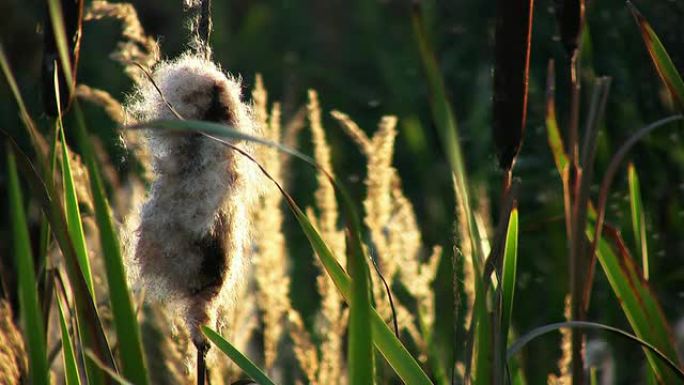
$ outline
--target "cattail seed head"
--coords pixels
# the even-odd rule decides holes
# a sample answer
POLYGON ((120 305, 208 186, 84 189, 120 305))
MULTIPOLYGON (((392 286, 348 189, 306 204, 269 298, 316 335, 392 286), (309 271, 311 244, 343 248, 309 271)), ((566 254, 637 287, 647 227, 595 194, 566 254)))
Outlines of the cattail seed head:
MULTIPOLYGON (((154 178, 147 200, 142 207, 136 242, 131 247, 134 254, 132 259, 142 283, 152 295, 167 302, 180 310, 195 344, 205 341, 198 326, 205 325, 215 327, 218 307, 230 307, 234 301, 233 294, 243 275, 245 259, 244 250, 248 237, 248 210, 255 194, 254 168, 249 161, 228 147, 198 133, 180 133, 151 128, 147 134, 147 143, 151 152, 154 178)), ((240 101, 240 81, 226 75, 212 62, 189 53, 175 60, 159 63, 152 75, 154 83, 141 84, 134 94, 128 110, 140 122, 175 119, 164 99, 185 119, 204 120, 227 124, 240 131, 253 134, 255 129, 248 106, 240 101)), ((252 151, 245 142, 232 143, 248 152, 252 151)))

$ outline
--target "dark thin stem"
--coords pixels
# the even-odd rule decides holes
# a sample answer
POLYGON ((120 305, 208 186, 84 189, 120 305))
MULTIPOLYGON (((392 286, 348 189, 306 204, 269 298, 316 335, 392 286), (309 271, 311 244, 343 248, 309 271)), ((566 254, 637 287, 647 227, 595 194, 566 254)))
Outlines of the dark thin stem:
POLYGON ((206 356, 209 349, 209 345, 206 341, 205 343, 196 346, 197 348, 197 385, 205 385, 206 381, 206 356))
POLYGON ((205 54, 207 54, 210 52, 209 48, 211 31, 213 26, 211 15, 211 0, 201 0, 201 6, 198 24, 197 27, 197 33, 200 40, 203 46, 205 54))

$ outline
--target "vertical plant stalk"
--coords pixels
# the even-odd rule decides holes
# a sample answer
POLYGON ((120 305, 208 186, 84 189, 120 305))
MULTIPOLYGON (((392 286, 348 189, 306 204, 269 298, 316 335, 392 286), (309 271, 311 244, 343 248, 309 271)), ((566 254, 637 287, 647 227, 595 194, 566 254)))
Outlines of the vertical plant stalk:
MULTIPOLYGON (((579 192, 581 173, 579 163, 579 139, 578 130, 580 110, 580 82, 578 74, 579 66, 579 42, 584 21, 585 5, 584 0, 566 0, 562 2, 559 18, 562 42, 569 60, 569 71, 571 92, 570 103, 570 115, 568 129, 568 147, 567 151, 570 164, 569 178, 570 184, 569 198, 573 208, 570 212, 569 248, 572 313, 572 320, 582 320, 580 287, 582 287, 581 262, 578 257, 578 244, 584 236, 582 230, 578 233, 574 230, 580 226, 577 222, 577 196, 579 192)), ((572 338, 572 369, 573 385, 584 385, 582 345, 582 336, 581 332, 574 332, 572 338)))

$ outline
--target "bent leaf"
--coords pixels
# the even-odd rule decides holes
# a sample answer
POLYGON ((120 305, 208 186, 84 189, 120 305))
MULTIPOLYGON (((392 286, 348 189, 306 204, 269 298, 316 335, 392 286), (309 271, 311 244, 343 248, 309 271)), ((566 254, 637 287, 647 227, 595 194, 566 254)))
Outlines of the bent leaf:
POLYGON ((263 385, 275 385, 275 383, 259 368, 248 358, 216 332, 206 326, 202 326, 202 331, 207 337, 213 343, 241 369, 258 384, 263 385))

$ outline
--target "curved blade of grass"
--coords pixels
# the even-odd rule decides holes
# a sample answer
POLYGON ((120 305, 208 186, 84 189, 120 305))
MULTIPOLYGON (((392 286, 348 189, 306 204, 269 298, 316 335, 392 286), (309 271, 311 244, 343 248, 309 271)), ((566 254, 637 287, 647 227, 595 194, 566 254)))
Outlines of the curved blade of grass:
POLYGON ((412 23, 430 92, 430 104, 434 122, 436 127, 445 153, 452 170, 455 183, 458 207, 461 208, 465 217, 468 230, 468 234, 461 234, 464 243, 469 241, 475 256, 481 260, 485 257, 482 252, 482 244, 474 217, 471 208, 468 188, 469 184, 459 139, 458 130, 455 114, 452 109, 450 103, 434 52, 427 37, 418 3, 415 3, 412 13, 412 23))
POLYGON ((13 74, 13 72, 4 51, 2 43, 0 41, 0 66, 19 109, 21 118, 26 128, 41 165, 47 165, 48 144, 43 136, 37 131, 35 124, 28 111, 13 74))
POLYGON ((53 31, 61 64, 63 69, 65 79, 69 88, 69 94, 73 96, 75 84, 74 73, 72 70, 72 66, 69 55, 69 46, 66 31, 61 3, 57 0, 47 0, 47 2, 50 19, 52 23, 53 31))
MULTIPOLYGON (((220 138, 244 140, 269 146, 296 157, 324 173, 340 195, 349 234, 359 240, 352 243, 354 247, 361 246, 359 220, 353 207, 352 201, 345 189, 335 181, 326 170, 317 165, 311 158, 297 151, 277 143, 243 133, 221 124, 203 121, 181 120, 170 120, 168 121, 157 121, 126 127, 130 129, 152 128, 173 130, 181 132, 200 132, 229 146, 251 160, 256 162, 250 155, 220 138)), ((370 323, 373 342, 376 347, 399 376, 408 385, 433 384, 414 358, 409 353, 375 309, 371 308, 370 323)), ((283 195, 288 206, 294 215, 329 276, 346 301, 349 302, 351 297, 351 280, 339 263, 336 257, 325 243, 306 215, 287 192, 257 163, 265 175, 273 182, 283 195)))
POLYGON ((94 204, 96 221, 98 225, 108 283, 110 299, 119 346, 123 376, 138 385, 144 385, 149 383, 141 342, 140 330, 133 307, 126 279, 126 275, 120 249, 120 243, 114 227, 111 211, 106 196, 94 154, 87 134, 84 117, 76 99, 73 104, 73 108, 76 118, 76 131, 79 145, 89 172, 90 186, 94 204))
POLYGON ((504 253, 502 277, 503 308, 501 332, 503 341, 507 341, 513 306, 513 302, 516 278, 518 241, 518 209, 514 208, 511 212, 508 227, 504 249, 504 253))
MULTIPOLYGON (((60 204, 59 200, 54 199, 55 188, 50 180, 46 186, 29 159, 4 131, 0 130, 1 134, 11 143, 17 162, 18 166, 29 185, 33 196, 40 205, 48 221, 63 254, 66 268, 76 304, 79 332, 83 345, 93 350, 98 356, 102 362, 106 362, 109 367, 116 368, 114 360, 93 301, 80 269, 74 246, 68 233, 64 211, 60 204)), ((105 379, 97 367, 87 364, 88 383, 93 384, 101 384, 105 379)))
POLYGON ((374 366, 372 342, 372 329, 370 325, 371 314, 369 270, 364 258, 362 248, 357 237, 348 235, 348 268, 351 278, 351 290, 348 340, 349 344, 348 355, 348 372, 350 383, 355 384, 374 384, 374 366))
POLYGON ((76 251, 80 267, 93 299, 95 299, 95 294, 85 238, 78 204, 78 200, 72 175, 69 152, 64 133, 62 118, 60 90, 56 68, 54 74, 54 82, 55 100, 57 112, 57 121, 61 144, 62 160, 62 171, 64 191, 64 201, 65 205, 67 226, 76 251))
POLYGON ((39 305, 35 274, 28 230, 19 181, 15 156, 11 147, 7 144, 6 149, 7 153, 9 201, 9 208, 12 227, 13 241, 13 251, 16 263, 20 309, 29 357, 30 367, 29 375, 31 384, 40 385, 49 385, 49 377, 46 352, 46 341, 43 326, 43 318, 39 305))
POLYGON ((642 261, 642 270, 644 279, 649 281, 649 263, 647 242, 645 220, 643 205, 641 197, 639 178, 633 163, 630 162, 628 166, 628 179, 631 217, 633 234, 637 250, 640 252, 642 261))
POLYGON ((468 345, 466 352, 466 384, 488 385, 492 383, 493 365, 494 357, 492 356, 493 350, 493 343, 492 322, 487 306, 488 299, 483 277, 482 272, 478 263, 473 263, 475 279, 475 290, 476 294, 473 309, 473 317, 470 328, 471 328, 468 345), (475 367, 474 372, 476 376, 472 379, 470 378, 471 364, 475 367))
MULTIPOLYGON (((596 254, 610 284, 632 328, 638 337, 648 342, 657 348, 673 362, 678 362, 677 353, 671 337, 670 327, 654 294, 634 263, 618 232, 610 226, 605 226, 605 231, 619 252, 614 252, 607 239, 601 239, 596 254)), ((656 375, 662 383, 669 384, 676 383, 672 372, 666 369, 662 363, 655 359, 650 352, 647 352, 648 361, 656 375)), ((588 237, 593 237, 590 226, 587 231, 588 237)))
POLYGON ((106 365, 101 361, 99 359, 93 352, 89 350, 85 350, 85 356, 88 358, 86 359, 107 374, 109 380, 112 380, 121 385, 134 385, 133 383, 127 380, 116 372, 106 365))
POLYGON ((275 385, 275 382, 273 381, 247 357, 226 340, 219 334, 206 326, 202 326, 202 330, 209 340, 213 343, 241 369, 258 384, 263 385, 275 385))
POLYGON ((626 2, 631 11, 640 30, 642 37, 652 61, 660 78, 668 89, 676 102, 680 110, 684 109, 684 82, 671 59, 667 51, 661 42, 657 35, 648 22, 633 4, 629 1, 626 2))
POLYGON ((675 115, 659 120, 641 128, 631 135, 627 141, 620 147, 613 157, 605 172, 601 183, 596 211, 596 223, 589 254, 588 254, 591 259, 588 276, 588 283, 585 287, 584 299, 583 303, 588 304, 588 297, 591 292, 592 278, 594 273, 595 259, 594 257, 598 242, 601 238, 603 227, 608 196, 614 178, 622 162, 627 154, 634 146, 637 143, 647 135, 656 129, 684 119, 683 115, 675 115))
POLYGON ((62 342, 62 352, 64 365, 65 379, 66 385, 80 385, 80 380, 78 374, 78 369, 71 339, 69 333, 69 329, 67 325, 62 307, 61 301, 57 298, 57 302, 59 313, 60 326, 62 342))
POLYGON ((545 118, 548 142, 554 159, 554 162, 559 173, 562 177, 563 172, 569 163, 562 137, 557 121, 555 101, 555 65, 552 59, 548 63, 547 73, 546 96, 546 103, 545 118))
POLYGON ((673 374, 679 381, 667 383, 669 384, 680 383, 684 378, 684 373, 678 366, 678 365, 656 347, 640 337, 635 336, 623 330, 607 325, 594 322, 584 321, 566 321, 542 326, 534 329, 518 339, 508 350, 507 357, 509 359, 518 352, 531 341, 543 335, 563 328, 594 329, 606 331, 610 332, 634 342, 642 346, 645 350, 650 352, 664 364, 672 370, 673 374))

